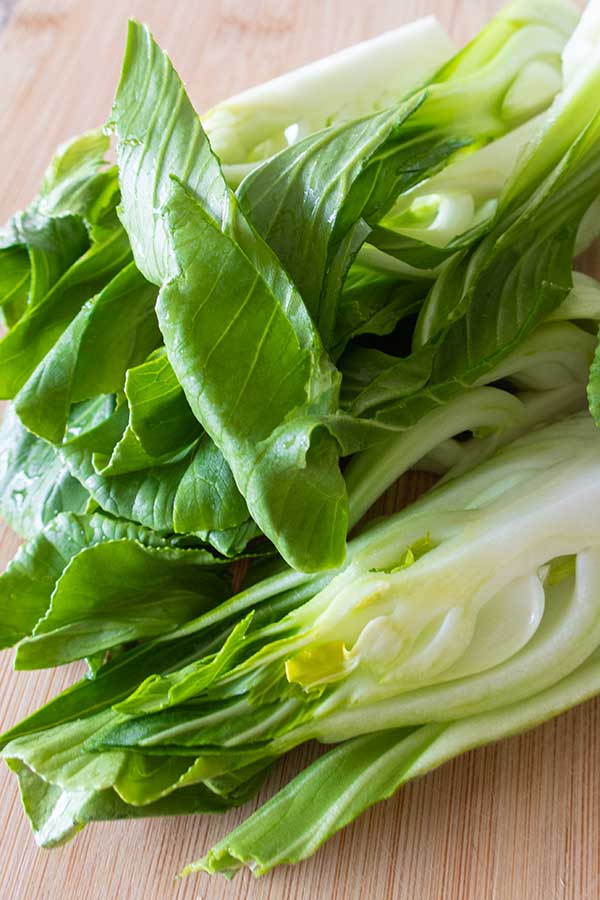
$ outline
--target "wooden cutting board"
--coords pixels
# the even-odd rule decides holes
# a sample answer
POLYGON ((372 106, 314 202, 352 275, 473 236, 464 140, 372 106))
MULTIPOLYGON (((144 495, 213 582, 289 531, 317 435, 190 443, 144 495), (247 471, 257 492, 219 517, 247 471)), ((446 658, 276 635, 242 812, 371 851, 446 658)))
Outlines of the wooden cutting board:
MULTIPOLYGON (((230 883, 201 876, 175 882, 174 875, 256 807, 255 803, 221 818, 194 817, 92 825, 66 847, 51 851, 37 850, 20 805, 16 783, 3 766, 0 771, 0 898, 23 900, 128 900, 302 898, 325 900, 590 900, 600 897, 600 700, 585 705, 526 735, 468 754, 400 792, 332 840, 310 861, 254 881, 247 872, 230 883)), ((195 0, 20 0, 0 41, 0 221, 31 198, 56 144, 70 136, 102 122, 109 111, 122 55, 127 17, 133 15, 149 23, 159 42, 169 50, 199 112, 223 97, 288 69, 433 11, 458 42, 472 36, 501 5, 497 0, 195 0)), ((12 673, 10 652, 0 660, 0 717, 2 730, 32 711, 75 679, 81 669, 70 666, 57 673, 12 673)), ((260 798, 264 799, 316 754, 315 748, 301 748, 277 769, 260 798)), ((403 503, 418 486, 414 479, 386 497, 387 511, 403 503)), ((11 558, 18 541, 6 528, 0 536, 0 569, 11 558)), ((588 253, 587 270, 600 272, 599 259, 588 253)))

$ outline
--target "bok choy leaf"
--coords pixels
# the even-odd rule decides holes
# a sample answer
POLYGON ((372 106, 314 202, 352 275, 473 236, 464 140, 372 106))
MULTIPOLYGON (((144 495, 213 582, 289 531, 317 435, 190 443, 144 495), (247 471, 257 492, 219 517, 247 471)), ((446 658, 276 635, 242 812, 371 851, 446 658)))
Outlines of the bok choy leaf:
POLYGON ((319 132, 282 151, 246 178, 238 190, 240 202, 255 227, 271 245, 295 281, 327 347, 332 346, 339 294, 351 262, 373 229, 402 194, 443 167, 458 154, 473 150, 525 121, 550 103, 560 83, 560 62, 563 46, 576 21, 564 4, 531 5, 517 1, 501 12, 467 47, 449 61, 426 86, 385 111, 319 132), (539 68, 553 70, 555 78, 540 77, 539 68))
POLYGON ((344 555, 347 507, 344 483, 339 470, 337 441, 319 423, 317 416, 336 412, 339 377, 324 352, 300 296, 273 254, 245 222, 176 73, 145 29, 133 23, 112 119, 117 135, 123 221, 130 235, 136 263, 145 276, 161 286, 157 310, 167 354, 193 412, 224 455, 254 520, 287 560, 299 569, 314 570, 338 564, 344 555), (193 251, 199 241, 205 249, 201 256, 193 251), (272 379, 275 371, 282 373, 277 384, 272 379))
POLYGON ((247 173, 276 152, 316 131, 390 106, 430 77, 456 50, 435 18, 427 17, 351 47, 245 91, 218 104, 202 117, 202 123, 214 150, 222 162, 227 179, 236 186, 247 173))

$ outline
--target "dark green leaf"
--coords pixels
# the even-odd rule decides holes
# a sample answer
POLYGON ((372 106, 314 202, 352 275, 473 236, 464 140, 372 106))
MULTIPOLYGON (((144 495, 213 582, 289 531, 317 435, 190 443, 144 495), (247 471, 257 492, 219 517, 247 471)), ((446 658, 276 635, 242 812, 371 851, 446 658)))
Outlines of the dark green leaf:
POLYGON ((97 296, 84 305, 40 363, 16 396, 15 407, 19 416, 28 429, 49 441, 59 443, 64 435, 72 403, 120 390, 128 368, 141 362, 161 340, 154 311, 157 289, 143 279, 132 262, 115 276, 97 296))
POLYGON ((20 536, 30 538, 61 512, 84 513, 89 499, 88 491, 69 472, 53 447, 30 433, 22 425, 11 405, 5 410, 0 431, 0 514, 20 536))
POLYGON ((146 30, 132 22, 123 72, 112 115, 117 138, 124 221, 131 237, 135 259, 142 272, 162 288, 157 309, 169 359, 193 411, 225 457, 255 521, 297 568, 319 569, 338 563, 344 555, 346 503, 344 483, 338 468, 338 445, 313 415, 335 412, 339 379, 323 349, 301 299, 269 248, 253 233, 240 213, 178 77, 146 30), (273 372, 282 373, 277 384, 273 384, 273 372))
POLYGON ((335 327, 335 344, 331 350, 335 358, 339 357, 351 339, 361 334, 386 335, 393 332, 398 323, 407 316, 418 311, 430 287, 429 279, 404 280, 394 275, 374 271, 356 264, 351 269, 345 284, 338 308, 335 327))
MULTIPOLYGON (((0 342, 0 395, 4 398, 12 397, 20 390, 84 304, 105 287, 108 283, 130 260, 129 240, 121 227, 104 229, 101 239, 81 256, 82 248, 77 248, 77 260, 70 259, 68 268, 49 290, 45 287, 45 294, 29 305, 23 316, 0 342)), ((49 220, 62 226, 68 218, 49 220)), ((32 292, 35 286, 32 279, 32 292)))
MULTIPOLYGON (((173 558, 182 561, 188 559, 196 566, 208 565, 214 560, 207 551, 172 549, 168 550, 169 541, 145 528, 127 522, 115 520, 97 513, 89 516, 78 516, 65 512, 54 519, 30 541, 21 547, 7 569, 0 577, 0 647, 10 646, 30 634, 40 619, 45 616, 49 608, 58 583, 72 560, 80 554, 94 556, 94 544, 124 541, 129 548, 135 547, 139 557, 138 546, 164 548, 168 556, 163 558, 167 571, 176 569, 173 558)), ((89 585, 90 592, 102 592, 104 579, 97 579, 96 585, 89 585)), ((116 577, 116 569, 110 575, 116 577)), ((148 564, 149 571, 152 565, 151 560, 148 564)))
POLYGON ((225 671, 229 668, 241 649, 252 617, 251 613, 236 625, 217 654, 212 658, 200 660, 167 676, 153 676, 147 680, 126 700, 115 707, 118 711, 131 715, 138 715, 161 710, 169 706, 180 704, 189 698, 202 693, 225 671))
POLYGON ((218 604, 226 595, 225 583, 217 575, 202 570, 202 566, 213 561, 205 551, 149 547, 130 539, 116 539, 86 547, 70 561, 56 582, 48 611, 37 623, 30 638, 23 639, 17 648, 15 668, 22 669, 56 666, 128 642, 163 634, 218 604))

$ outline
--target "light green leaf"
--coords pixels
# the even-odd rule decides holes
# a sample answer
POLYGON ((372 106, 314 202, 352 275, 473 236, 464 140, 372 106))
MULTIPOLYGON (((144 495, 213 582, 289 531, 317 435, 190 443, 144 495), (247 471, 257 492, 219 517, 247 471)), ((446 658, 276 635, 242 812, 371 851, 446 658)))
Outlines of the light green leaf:
POLYGON ((36 843, 45 848, 55 847, 67 842, 89 822, 157 816, 219 813, 236 804, 244 802, 244 797, 232 803, 216 795, 201 783, 177 791, 154 803, 139 807, 126 804, 112 789, 97 791, 77 791, 69 792, 41 778, 19 760, 13 759, 7 762, 18 778, 23 806, 30 822, 36 843))
POLYGON ((39 211, 49 217, 57 217, 67 215, 77 215, 89 221, 96 221, 101 210, 106 211, 102 204, 97 204, 100 196, 105 202, 117 185, 114 169, 106 170, 105 157, 109 150, 110 140, 102 129, 97 129, 74 138, 59 147, 45 175, 40 193, 39 211))
POLYGON ((296 863, 311 856, 324 842, 374 804, 391 797, 402 785, 413 778, 422 776, 457 755, 475 747, 527 730, 595 695, 600 689, 600 661, 596 653, 572 674, 547 690, 525 701, 445 725, 424 725, 419 728, 377 732, 342 743, 316 760, 226 837, 216 844, 204 858, 187 866, 182 874, 204 871, 211 874, 220 873, 230 877, 246 865, 256 877, 265 874, 278 865, 296 863))

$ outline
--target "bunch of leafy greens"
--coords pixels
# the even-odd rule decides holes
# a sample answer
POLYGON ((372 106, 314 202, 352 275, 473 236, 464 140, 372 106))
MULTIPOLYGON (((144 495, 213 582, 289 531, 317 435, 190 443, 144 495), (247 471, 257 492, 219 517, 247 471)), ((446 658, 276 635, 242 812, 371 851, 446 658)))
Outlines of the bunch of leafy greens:
POLYGON ((591 3, 581 20, 565 0, 515 0, 457 55, 434 20, 423 20, 224 102, 199 120, 171 63, 144 27, 131 22, 121 78, 108 127, 116 136, 117 165, 105 164, 109 135, 95 130, 59 148, 36 199, 0 231, 0 310, 8 332, 0 341, 0 396, 11 401, 0 431, 0 513, 27 540, 0 579, 0 648, 16 646, 15 668, 32 669, 86 659, 89 675, 2 736, 3 755, 19 779, 24 806, 39 844, 53 847, 94 819, 226 810, 255 794, 276 758, 307 739, 338 743, 192 868, 230 873, 246 863, 257 873, 310 855, 328 836, 406 781, 471 746, 532 725, 598 691, 600 440, 586 406, 600 424, 600 285, 573 269, 573 258, 600 230, 600 2, 591 3), (348 533, 394 481, 415 464, 443 476, 441 484, 417 504, 348 541, 348 533), (228 561, 248 557, 248 588, 237 592, 228 561))
MULTIPOLYGON (((278 863, 300 860, 365 808, 392 793, 400 784, 470 747, 535 724, 598 692, 600 541, 597 512, 600 480, 600 436, 588 414, 584 412, 514 441, 486 463, 449 483, 350 542, 347 562, 338 573, 307 577, 290 572, 266 579, 170 633, 122 651, 91 680, 84 679, 3 736, 3 754, 19 778, 26 808, 38 841, 48 847, 67 839, 87 822, 97 819, 189 811, 216 812, 243 801, 256 791, 270 765, 291 747, 310 738, 343 743, 319 759, 220 844, 199 865, 211 871, 231 872, 245 862, 260 874, 278 863)), ((19 644, 21 663, 27 666, 60 646, 74 646, 86 628, 59 640, 57 627, 68 597, 58 580, 54 604, 32 638, 19 644)), ((21 567, 11 575, 32 592, 40 582, 21 567)), ((83 573, 92 561, 75 556, 83 573)))
MULTIPOLYGON (((110 125, 117 135, 117 173, 111 169, 110 240, 121 240, 134 261, 120 259, 93 284, 82 279, 104 249, 96 223, 94 180, 103 179, 101 135, 86 136, 59 153, 35 206, 64 221, 68 210, 92 246, 38 303, 31 300, 0 346, 4 397, 11 398, 25 429, 56 446, 63 462, 103 511, 165 533, 192 533, 224 555, 237 555, 261 531, 294 569, 316 571, 341 564, 345 550, 349 503, 338 459, 382 439, 388 426, 339 405, 342 375, 325 349, 334 341, 338 354, 357 333, 389 331, 421 306, 432 282, 423 276, 409 283, 360 266, 345 277, 354 257, 374 224, 402 194, 464 153, 504 133, 549 105, 560 81, 561 53, 576 20, 571 8, 550 1, 540 7, 514 3, 423 87, 389 108, 336 124, 294 143, 255 169, 234 195, 176 73, 145 29, 133 23, 110 125), (117 177, 120 191, 119 219, 114 213, 117 177), (307 208, 305 198, 328 198, 307 208), (294 229, 276 226, 279 220, 294 223, 294 229)), ((420 357, 405 384, 422 385, 428 366, 420 357)), ((380 103, 380 85, 373 86, 372 105, 380 103)))

